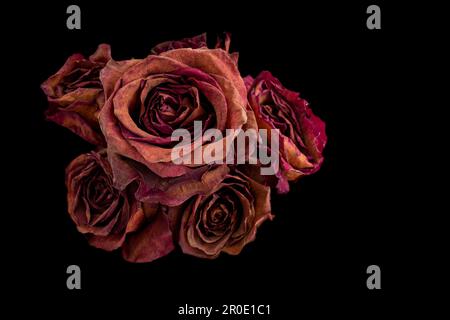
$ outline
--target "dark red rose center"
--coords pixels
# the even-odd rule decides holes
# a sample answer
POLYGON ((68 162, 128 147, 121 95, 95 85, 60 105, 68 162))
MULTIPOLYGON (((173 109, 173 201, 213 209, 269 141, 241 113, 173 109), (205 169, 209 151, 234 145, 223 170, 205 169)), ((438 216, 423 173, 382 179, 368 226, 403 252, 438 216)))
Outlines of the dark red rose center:
POLYGON ((208 237, 217 238, 230 233, 230 231, 234 229, 236 224, 239 223, 238 207, 239 201, 235 195, 227 190, 221 190, 208 198, 200 209, 200 214, 201 216, 199 228, 203 236, 208 237))
POLYGON ((89 209, 91 217, 90 218, 91 221, 95 221, 99 220, 99 216, 104 215, 104 212, 108 210, 112 207, 119 196, 116 190, 112 186, 112 182, 110 177, 106 175, 104 171, 99 167, 94 167, 90 173, 92 178, 88 180, 81 193, 84 194, 85 204, 89 209))
POLYGON ((170 82, 161 84, 151 89, 143 100, 141 97, 139 104, 132 114, 132 116, 139 127, 143 130, 153 135, 161 137, 170 137, 173 131, 177 129, 183 128, 193 132, 193 127, 194 121, 201 121, 203 125, 203 130, 209 129, 214 122, 214 113, 211 112, 212 108, 207 100, 196 88, 189 85, 173 83, 170 82))

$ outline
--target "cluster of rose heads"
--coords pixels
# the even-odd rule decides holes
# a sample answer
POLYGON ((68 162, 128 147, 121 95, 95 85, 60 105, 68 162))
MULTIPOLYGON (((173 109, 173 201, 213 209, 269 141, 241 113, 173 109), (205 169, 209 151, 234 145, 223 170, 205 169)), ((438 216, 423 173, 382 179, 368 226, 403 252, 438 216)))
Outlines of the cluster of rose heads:
MULTIPOLYGON (((72 55, 57 73, 44 82, 41 87, 48 99, 47 119, 69 129, 96 147, 92 152, 80 155, 69 164, 66 170, 66 184, 68 191, 68 211, 78 230, 85 235, 91 246, 110 251, 120 248, 123 258, 131 262, 148 262, 168 254, 178 245, 184 253, 203 258, 217 258, 221 252, 238 255, 246 244, 254 240, 258 227, 267 219, 272 220, 270 194, 271 188, 281 193, 289 192, 289 182, 318 171, 323 161, 322 151, 326 143, 325 125, 310 109, 307 102, 296 93, 285 88, 271 73, 264 71, 255 78, 241 76, 238 67, 238 53, 229 53, 230 37, 227 33, 217 40, 216 48, 208 48, 205 33, 192 38, 162 43, 153 48, 147 58, 118 61, 111 59, 110 45, 102 44, 88 59, 79 54, 72 55), (190 165, 173 163, 170 154, 176 143, 171 138, 173 131, 181 128, 193 131, 193 123, 199 121, 203 129, 214 128, 224 132, 224 140, 235 138, 225 135, 226 129, 262 129, 279 131, 279 171, 273 176, 263 176, 258 169, 261 164, 236 164, 198 163, 190 165)), ((200 141, 200 146, 212 141, 200 141)))

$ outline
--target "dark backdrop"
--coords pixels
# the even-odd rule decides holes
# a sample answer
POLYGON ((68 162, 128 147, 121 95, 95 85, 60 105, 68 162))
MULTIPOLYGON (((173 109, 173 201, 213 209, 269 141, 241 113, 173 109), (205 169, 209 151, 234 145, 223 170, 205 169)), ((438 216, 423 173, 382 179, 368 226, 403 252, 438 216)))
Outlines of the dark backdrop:
POLYGON ((121 1, 90 2, 76 1, 18 6, 8 12, 21 17, 11 24, 9 37, 17 51, 10 50, 11 57, 19 57, 22 63, 9 66, 25 70, 18 75, 26 90, 17 93, 21 116, 27 127, 26 139, 18 133, 19 148, 27 153, 19 181, 22 196, 18 202, 21 222, 18 256, 26 261, 19 291, 28 292, 27 284, 38 290, 33 299, 46 298, 38 304, 43 310, 56 312, 56 306, 63 303, 71 308, 67 312, 79 311, 90 316, 94 309, 101 314, 122 310, 126 313, 144 312, 143 319, 176 318, 177 307, 186 303, 199 305, 244 304, 272 304, 273 319, 293 319, 310 310, 317 315, 354 315, 359 319, 384 312, 405 290, 409 275, 405 270, 414 246, 408 239, 407 197, 398 192, 409 184, 405 161, 404 127, 408 122, 408 105, 402 104, 406 85, 403 80, 411 76, 405 46, 412 37, 410 28, 401 21, 406 9, 378 2, 382 12, 382 30, 367 30, 366 23, 368 2, 350 4, 317 2, 313 5, 298 1, 274 2, 185 1, 180 4, 164 1, 121 1), (71 221, 66 211, 66 190, 64 184, 64 169, 74 157, 91 149, 90 145, 63 128, 43 120, 46 100, 38 85, 59 69, 68 56, 77 51, 89 56, 100 42, 111 44, 113 59, 144 58, 153 46, 163 41, 188 37, 207 31, 213 37, 224 30, 232 33, 232 50, 240 52, 239 64, 242 75, 255 75, 262 70, 270 70, 286 87, 299 92, 310 104, 314 112, 326 122, 328 139, 323 167, 319 172, 296 183, 288 195, 274 195, 272 201, 274 221, 263 224, 254 241, 238 256, 223 255, 212 261, 198 259, 176 252, 149 264, 132 264, 122 261, 119 253, 109 253, 90 247, 71 221), (78 264, 82 271, 82 291, 66 290, 66 266, 78 264), (66 9, 69 4, 81 5, 82 30, 66 29, 66 9), (372 264, 380 265, 382 289, 370 291, 366 288, 366 267, 372 264))

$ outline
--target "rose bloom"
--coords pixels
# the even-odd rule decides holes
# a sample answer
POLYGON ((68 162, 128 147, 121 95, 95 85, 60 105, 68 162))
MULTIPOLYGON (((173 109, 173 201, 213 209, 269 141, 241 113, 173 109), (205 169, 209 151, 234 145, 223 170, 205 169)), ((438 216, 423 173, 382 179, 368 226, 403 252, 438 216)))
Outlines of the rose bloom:
MULTIPOLYGON (((107 95, 107 100, 100 113, 99 121, 108 145, 108 155, 112 168, 116 187, 122 189, 139 176, 137 166, 147 168, 157 177, 166 178, 164 185, 171 178, 194 174, 195 166, 178 165, 173 163, 172 149, 179 141, 171 141, 172 132, 177 129, 185 129, 192 133, 194 121, 201 121, 203 130, 215 128, 225 133, 226 128, 239 129, 247 122, 246 105, 246 89, 237 67, 235 56, 220 48, 210 49, 203 47, 186 48, 182 46, 190 46, 199 39, 189 42, 167 43, 157 46, 154 50, 159 55, 151 55, 142 60, 132 60, 117 62, 111 60, 101 72, 100 77, 107 95)), ((224 138, 218 141, 210 142, 225 146, 227 139, 234 139, 234 135, 227 137, 224 133, 224 138)), ((192 146, 197 146, 195 141, 201 138, 192 136, 192 146)))
POLYGON ((314 115, 306 101, 299 97, 298 93, 286 89, 270 72, 264 71, 254 79, 248 75, 245 80, 248 91, 248 101, 255 114, 259 129, 267 129, 269 133, 273 129, 278 129, 280 133, 280 170, 277 188, 280 192, 286 192, 290 189, 287 181, 297 180, 301 176, 312 174, 317 171, 323 163, 323 152, 327 139, 325 131, 325 123, 318 117, 314 115))
POLYGON ((169 208, 169 214, 174 235, 184 253, 203 258, 217 258, 222 251, 235 256, 239 254, 245 245, 254 240, 258 226, 267 219, 272 219, 270 201, 270 188, 255 181, 234 168, 223 165, 213 170, 222 178, 216 185, 205 193, 196 195, 180 206, 169 208))
POLYGON ((122 247, 122 256, 127 260, 133 262, 148 262, 168 254, 174 247, 167 216, 164 212, 164 206, 145 204, 135 200, 131 187, 121 191, 114 188, 112 184, 112 173, 104 151, 97 153, 93 152, 81 155, 72 161, 66 169, 66 184, 68 191, 68 211, 78 230, 85 235, 92 246, 109 251, 122 247))

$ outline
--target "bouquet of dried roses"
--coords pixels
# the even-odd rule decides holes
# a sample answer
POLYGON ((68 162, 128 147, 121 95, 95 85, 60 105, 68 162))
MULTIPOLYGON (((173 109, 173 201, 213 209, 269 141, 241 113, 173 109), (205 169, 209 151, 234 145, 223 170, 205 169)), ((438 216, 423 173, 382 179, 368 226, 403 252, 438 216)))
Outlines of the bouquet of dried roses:
POLYGON ((92 152, 80 155, 69 164, 66 170, 68 212, 80 232, 84 234, 92 246, 110 251, 120 248, 123 258, 132 262, 148 262, 168 254, 178 245, 184 253, 203 258, 216 258, 222 252, 234 255, 239 254, 245 245, 254 240, 258 226, 267 219, 272 219, 270 197, 271 188, 282 193, 289 192, 289 182, 318 171, 323 161, 322 151, 326 143, 325 125, 310 109, 307 102, 285 87, 266 70, 254 78, 241 76, 238 67, 238 54, 229 52, 230 38, 228 34, 218 40, 215 48, 208 48, 205 34, 191 38, 161 43, 154 47, 147 58, 118 61, 112 59, 109 45, 103 44, 88 59, 79 54, 72 55, 57 73, 44 82, 41 87, 48 99, 46 118, 68 129, 96 147, 92 152), (261 174, 261 161, 254 159, 244 150, 244 162, 220 161, 236 147, 240 130, 262 130, 275 137, 265 147, 267 152, 277 157, 277 168, 271 176, 261 174), (214 162, 196 151, 204 148, 214 149, 217 153, 214 162), (180 131, 190 141, 184 144, 180 155, 175 138, 180 131), (217 133, 205 140, 205 136, 212 129, 217 133))

